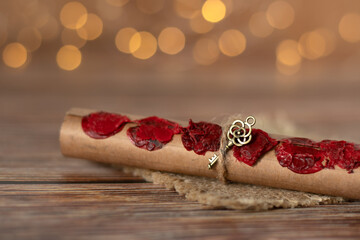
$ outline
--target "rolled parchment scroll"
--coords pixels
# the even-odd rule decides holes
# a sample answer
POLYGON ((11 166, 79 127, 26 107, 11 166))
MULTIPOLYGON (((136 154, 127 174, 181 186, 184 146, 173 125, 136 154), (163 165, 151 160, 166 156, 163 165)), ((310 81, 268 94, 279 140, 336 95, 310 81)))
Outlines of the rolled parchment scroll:
MULTIPOLYGON (((175 134, 170 142, 161 149, 153 151, 149 151, 135 146, 130 140, 127 134, 127 130, 132 127, 136 126, 136 123, 127 123, 121 131, 110 137, 103 139, 95 139, 90 137, 83 131, 82 124, 82 118, 96 110, 78 109, 71 109, 66 115, 60 131, 60 142, 62 154, 69 157, 80 158, 100 162, 168 172, 216 178, 219 164, 215 164, 213 168, 208 169, 209 158, 213 157, 214 153, 209 151, 204 155, 198 155, 193 151, 189 151, 184 148, 180 134, 175 134)), ((226 169, 227 167, 227 179, 231 181, 307 192, 337 196, 353 199, 360 199, 360 171, 356 170, 350 173, 336 166, 334 169, 324 169, 318 172, 309 174, 301 174, 291 171, 287 168, 280 165, 275 153, 275 149, 270 150, 259 159, 256 165, 250 166, 238 161, 233 155, 231 148, 227 154, 226 169)), ((131 119, 140 119, 136 116, 126 115, 131 119)))

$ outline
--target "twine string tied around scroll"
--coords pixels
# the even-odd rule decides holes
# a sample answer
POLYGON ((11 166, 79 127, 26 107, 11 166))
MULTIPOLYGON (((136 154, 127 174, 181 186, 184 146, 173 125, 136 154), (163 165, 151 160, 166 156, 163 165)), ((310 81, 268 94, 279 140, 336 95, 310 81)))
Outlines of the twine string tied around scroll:
POLYGON ((255 118, 251 116, 247 117, 245 123, 240 120, 240 115, 235 115, 237 116, 232 116, 227 119, 222 125, 222 136, 221 134, 219 153, 218 160, 217 173, 218 179, 224 183, 228 183, 229 181, 227 178, 228 173, 227 168, 227 153, 230 147, 234 145, 240 147, 247 144, 251 141, 251 128, 256 122, 255 118), (240 123, 240 126, 236 125, 240 123))
POLYGON ((238 115, 233 115, 229 117, 228 117, 221 123, 222 131, 222 136, 221 134, 219 153, 218 165, 216 168, 217 172, 217 176, 220 181, 224 183, 229 183, 229 181, 227 178, 228 173, 227 168, 227 152, 228 150, 226 146, 227 146, 228 142, 227 136, 227 132, 235 119, 238 119, 242 116, 238 115))

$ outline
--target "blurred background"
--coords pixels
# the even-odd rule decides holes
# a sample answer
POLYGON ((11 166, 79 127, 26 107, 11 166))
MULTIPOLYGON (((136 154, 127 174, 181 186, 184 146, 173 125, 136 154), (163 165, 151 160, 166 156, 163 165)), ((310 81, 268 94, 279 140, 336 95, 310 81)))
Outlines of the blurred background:
POLYGON ((334 136, 359 141, 360 99, 360 0, 315 0, 311 1, 289 0, 265 0, 261 1, 231 0, 94 0, 88 1, 0 0, 0 98, 2 131, 6 133, 7 129, 18 138, 24 131, 35 135, 44 134, 44 147, 47 143, 46 133, 50 132, 56 136, 64 114, 70 107, 78 107, 98 109, 143 115, 155 115, 175 119, 209 120, 218 115, 240 113, 264 116, 280 125, 288 121, 310 133, 328 137, 334 136), (41 124, 41 129, 34 129, 32 123, 41 124), (14 132, 16 125, 23 126, 14 132))

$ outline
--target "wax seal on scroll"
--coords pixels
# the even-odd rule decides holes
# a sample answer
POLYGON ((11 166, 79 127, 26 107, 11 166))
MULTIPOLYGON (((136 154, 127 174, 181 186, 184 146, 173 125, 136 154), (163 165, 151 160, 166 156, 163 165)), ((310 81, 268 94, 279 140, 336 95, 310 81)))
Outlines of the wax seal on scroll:
MULTIPOLYGON (((256 119, 252 116, 248 116, 245 121, 245 122, 241 120, 235 120, 232 124, 227 132, 227 137, 228 143, 227 143, 225 151, 230 149, 231 147, 235 145, 235 146, 240 147, 247 144, 251 141, 252 137, 252 126, 256 123, 256 119)), ((208 168, 211 169, 212 167, 217 161, 219 157, 215 152, 214 154, 209 160, 208 168)))

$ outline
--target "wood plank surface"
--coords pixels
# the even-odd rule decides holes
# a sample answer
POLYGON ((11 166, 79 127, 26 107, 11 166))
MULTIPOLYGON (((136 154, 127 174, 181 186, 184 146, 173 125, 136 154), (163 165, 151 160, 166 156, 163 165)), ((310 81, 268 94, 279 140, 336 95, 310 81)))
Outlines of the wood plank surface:
MULTIPOLYGON (((174 191, 149 183, 138 177, 134 177, 103 165, 79 159, 64 158, 60 153, 58 142, 58 131, 66 110, 73 106, 81 106, 86 101, 76 96, 69 96, 66 100, 61 96, 51 96, 44 94, 35 97, 19 90, 11 93, 3 90, 0 100, 1 107, 0 116, 0 239, 182 239, 186 238, 203 239, 360 239, 360 202, 351 202, 339 205, 322 206, 307 208, 283 209, 261 212, 216 209, 194 202, 188 201, 174 191)), ((296 116, 301 109, 307 109, 308 117, 313 116, 323 123, 321 132, 325 132, 337 125, 338 134, 344 129, 339 125, 341 118, 324 121, 330 116, 309 110, 304 102, 293 100, 298 109, 291 111, 292 107, 288 107, 290 116, 296 116)), ((122 103, 119 99, 130 102, 134 100, 132 96, 119 98, 104 96, 104 100, 98 103, 88 96, 84 98, 91 103, 87 107, 112 108, 116 111, 131 112, 131 106, 142 106, 133 102, 130 106, 122 103)), ((145 115, 151 112, 167 117, 186 119, 190 113, 179 111, 168 112, 160 105, 149 110, 144 105, 132 113, 145 115)), ((195 118, 211 119, 213 113, 207 108, 199 112, 194 110, 195 118)), ((346 120, 345 126, 360 119, 360 113, 351 113, 354 117, 346 120)), ((313 127, 310 120, 300 119, 299 124, 309 129, 313 127)), ((260 112, 267 108, 254 103, 254 109, 260 112)), ((168 105, 176 105, 177 100, 169 98, 168 105)), ((355 130, 348 129, 349 135, 355 130)), ((211 100, 216 102, 221 98, 211 100)), ((346 114, 346 109, 340 110, 346 114)), ((357 133, 360 128, 356 125, 357 133)))

